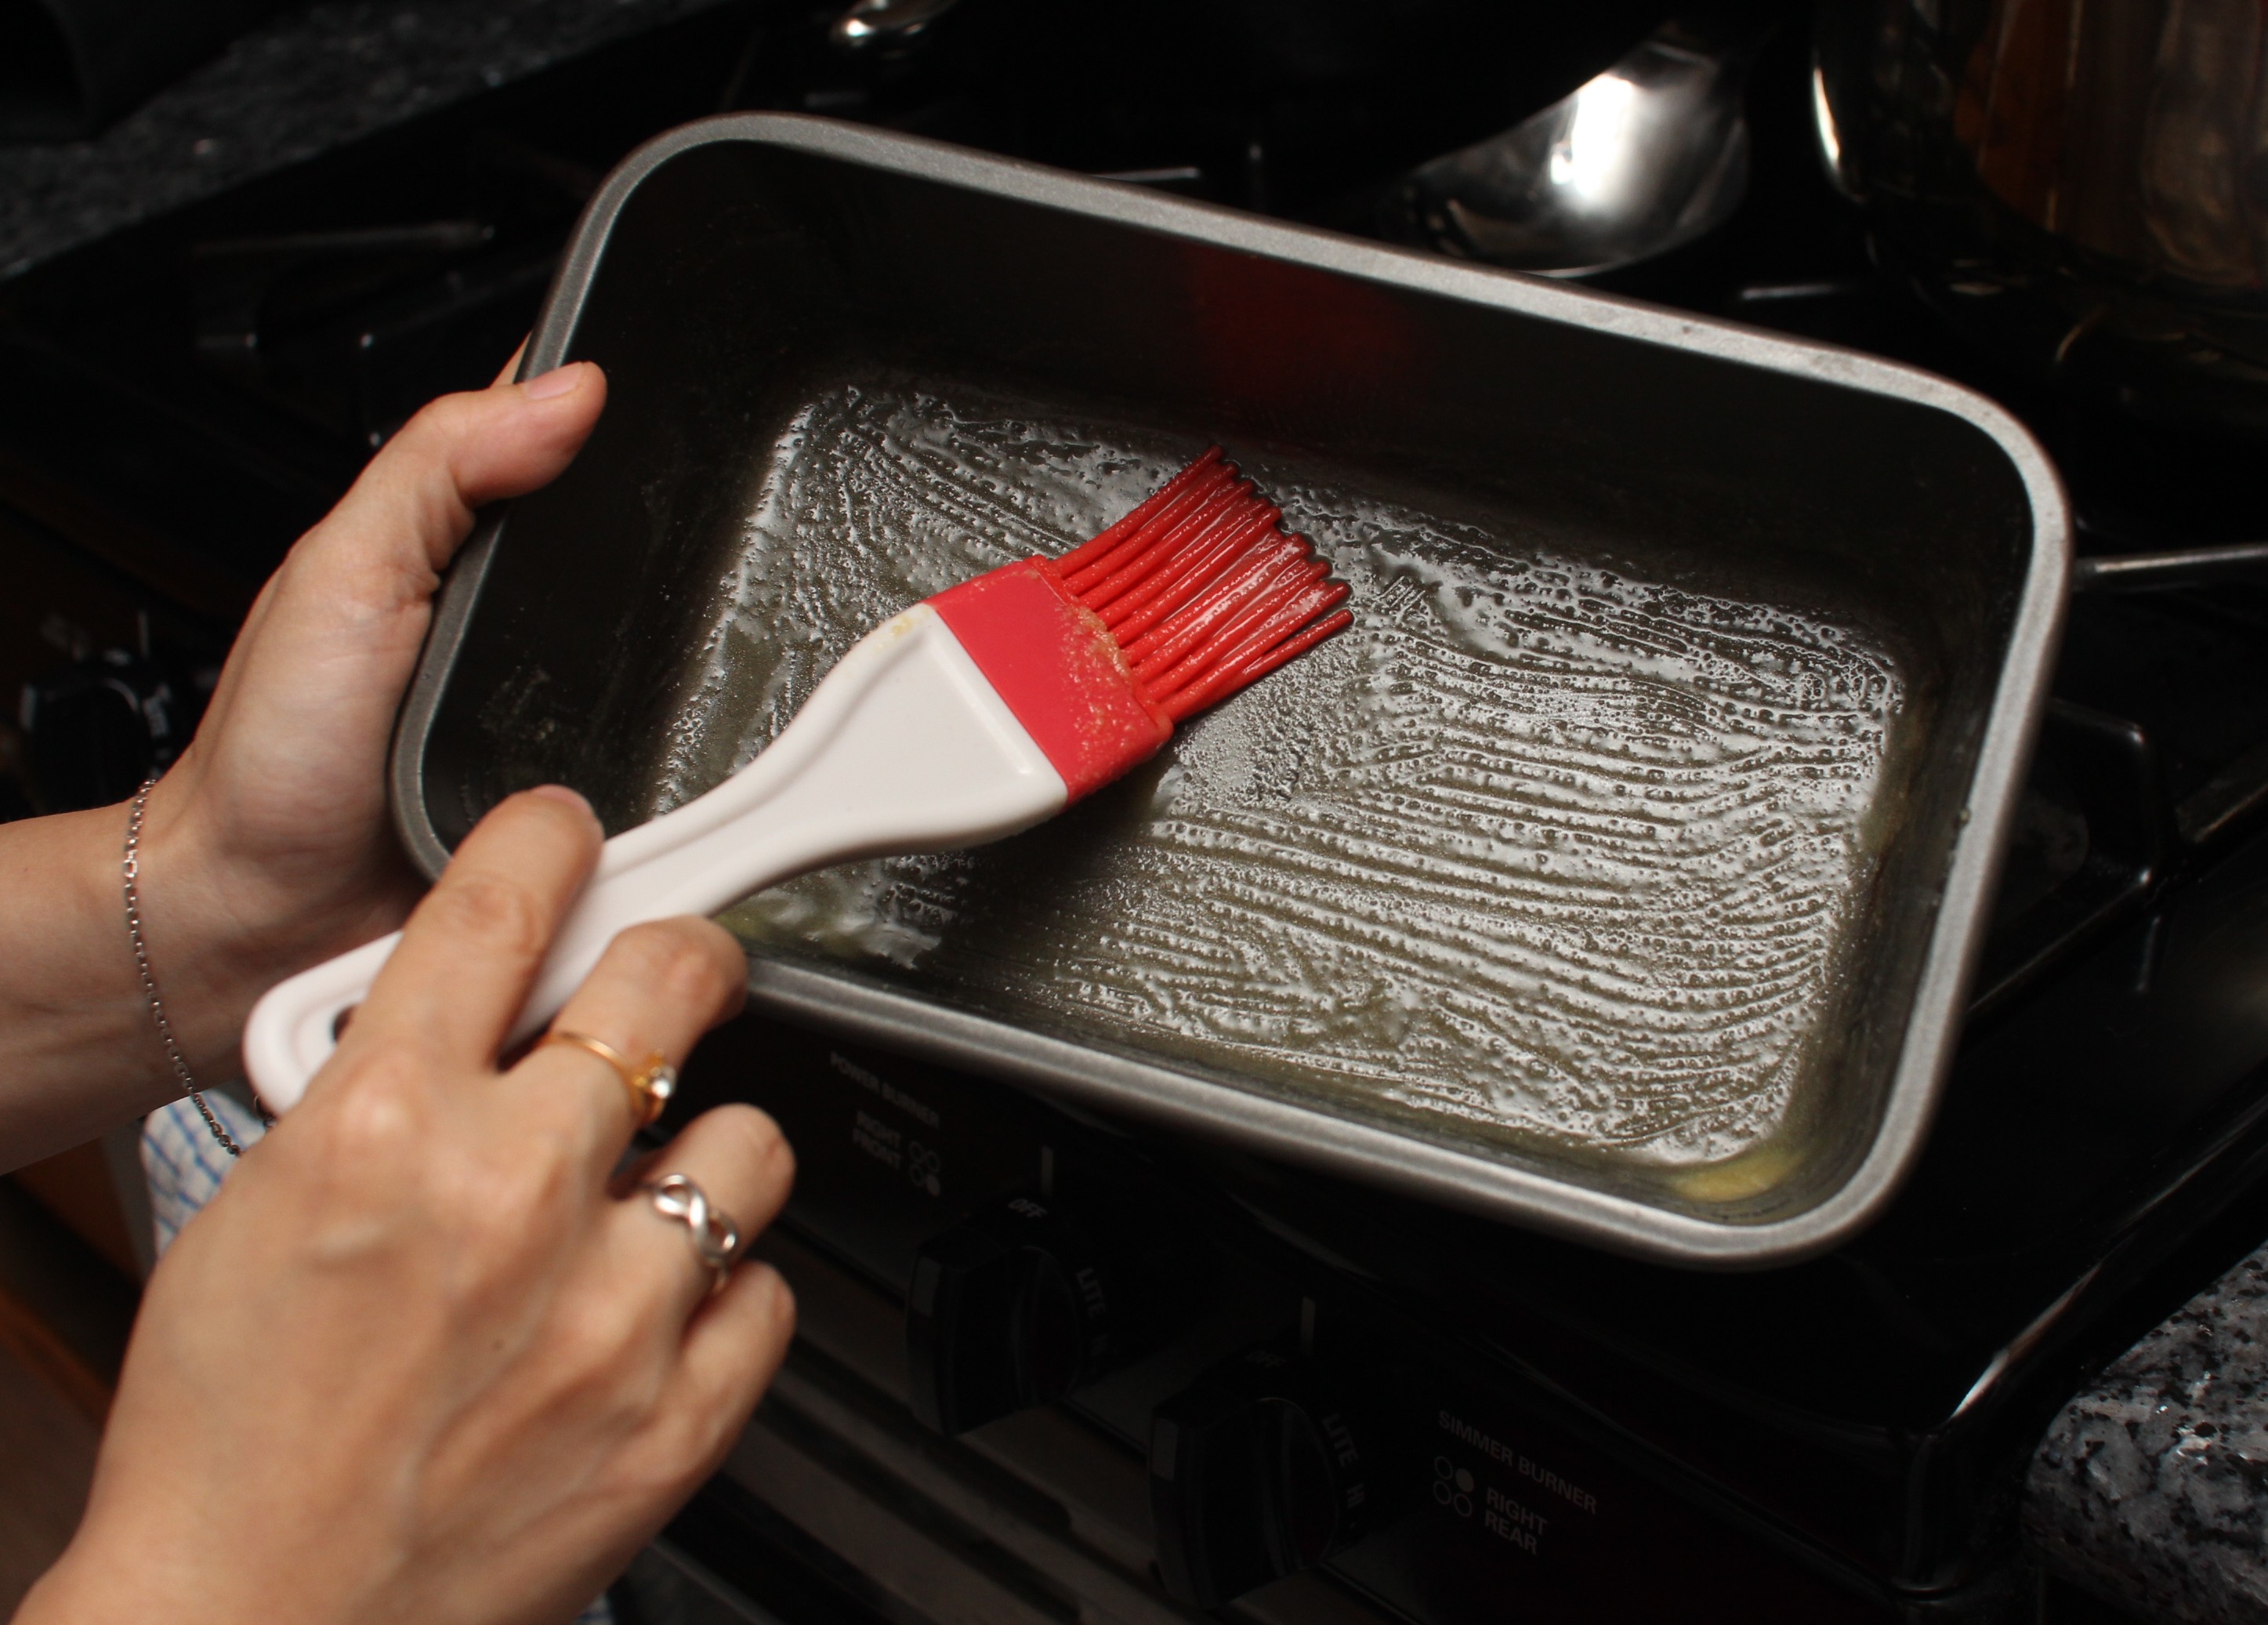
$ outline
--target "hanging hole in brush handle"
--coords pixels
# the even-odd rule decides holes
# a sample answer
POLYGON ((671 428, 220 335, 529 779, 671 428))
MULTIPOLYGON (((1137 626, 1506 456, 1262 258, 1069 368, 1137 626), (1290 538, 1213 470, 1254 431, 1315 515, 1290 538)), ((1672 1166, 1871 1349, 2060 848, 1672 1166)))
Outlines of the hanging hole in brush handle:
MULTIPOLYGON (((615 936, 632 925, 679 913, 714 912, 740 894, 717 895, 719 885, 734 885, 740 877, 722 864, 713 875, 700 872, 704 862, 717 863, 716 844, 735 833, 731 823, 703 831, 690 819, 673 825, 666 819, 608 842, 597 869, 563 923, 526 1003, 503 1047, 506 1053, 545 1026, 590 973, 615 936)), ((402 937, 398 931, 280 983, 259 1001, 247 1024, 244 1048, 247 1075, 269 1110, 279 1115, 298 1104, 309 1083, 335 1054, 340 1038, 402 937)))
POLYGON ((280 983, 256 1004, 246 1030, 244 1056, 247 1076, 269 1112, 279 1114, 297 1104, 308 1083, 328 1060, 352 1016, 366 997, 378 972, 401 939, 397 931, 280 983))
MULTIPOLYGON (((709 912, 724 903, 706 894, 687 898, 682 886, 674 886, 671 858, 699 853, 704 844, 696 834, 659 852, 625 852, 622 837, 608 843, 600 867, 563 922, 529 996, 503 1048, 508 1052, 548 1023, 593 970, 615 934, 630 926, 677 912, 709 912)), ((258 1002, 246 1028, 245 1057, 247 1075, 269 1112, 279 1115, 298 1104, 313 1079, 332 1058, 346 1029, 402 937, 398 931, 280 983, 258 1002)))

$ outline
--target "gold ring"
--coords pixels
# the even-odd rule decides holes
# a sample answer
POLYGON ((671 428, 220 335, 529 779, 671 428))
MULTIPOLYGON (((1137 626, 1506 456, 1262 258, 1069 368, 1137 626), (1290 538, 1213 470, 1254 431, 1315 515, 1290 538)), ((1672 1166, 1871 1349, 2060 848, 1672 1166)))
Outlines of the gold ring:
POLYGON ((634 1126, 644 1127, 659 1118, 676 1086, 679 1074, 659 1052, 648 1056, 643 1066, 635 1065, 605 1041, 577 1031, 553 1030, 540 1041, 538 1048, 556 1044, 575 1045, 605 1062, 618 1074, 629 1091, 634 1126))

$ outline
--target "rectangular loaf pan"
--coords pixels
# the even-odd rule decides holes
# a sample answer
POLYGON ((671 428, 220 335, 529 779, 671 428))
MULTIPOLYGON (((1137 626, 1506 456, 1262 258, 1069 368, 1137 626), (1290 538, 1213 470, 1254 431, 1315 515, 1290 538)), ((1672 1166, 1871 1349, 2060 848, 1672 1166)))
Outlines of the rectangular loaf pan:
POLYGON ((1546 536, 1727 601, 1816 600, 1896 659, 1905 684, 1815 1023, 1765 1178, 1670 1180, 1602 1158, 1328 1101, 1233 1067, 986 1012, 965 1000, 812 955, 752 953, 752 1002, 772 1014, 1084 1103, 1633 1254, 1705 1267, 1759 1267, 1828 1248, 1878 1214, 1919 1151, 1959 1030, 1964 989, 2054 652, 2070 553, 2064 499, 2040 448, 1998 407, 1939 379, 1853 354, 885 133, 787 115, 747 115, 688 125, 644 147, 612 175, 578 227, 526 358, 530 373, 578 358, 604 365, 612 391, 606 418, 569 474, 482 529, 451 573, 398 735, 392 786, 400 830, 428 873, 501 795, 545 779, 576 785, 615 830, 653 814, 670 729, 746 535, 750 502, 801 413, 883 369, 1195 447, 1217 438, 1258 467, 1328 471, 1339 485, 1471 517, 1481 533, 1546 536))

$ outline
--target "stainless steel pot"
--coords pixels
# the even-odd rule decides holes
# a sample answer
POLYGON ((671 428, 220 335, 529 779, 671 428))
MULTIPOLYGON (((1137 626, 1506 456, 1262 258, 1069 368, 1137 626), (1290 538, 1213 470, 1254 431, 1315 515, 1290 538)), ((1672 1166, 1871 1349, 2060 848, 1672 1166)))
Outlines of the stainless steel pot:
POLYGON ((2254 0, 1826 0, 1818 11, 1816 99, 1821 139, 1837 182, 1870 209, 1882 247, 1912 275, 1924 297, 1959 326, 2065 384, 2167 423, 2268 435, 2268 16, 2254 0))

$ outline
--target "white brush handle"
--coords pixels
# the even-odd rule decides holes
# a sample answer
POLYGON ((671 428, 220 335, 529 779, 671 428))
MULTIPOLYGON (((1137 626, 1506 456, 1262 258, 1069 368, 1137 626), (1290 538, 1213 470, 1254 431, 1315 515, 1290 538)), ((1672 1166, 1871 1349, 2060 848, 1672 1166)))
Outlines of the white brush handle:
MULTIPOLYGON (((707 915, 793 875, 858 857, 952 849, 1000 838, 1054 815, 1066 801, 1064 782, 939 615, 919 604, 864 638, 824 679, 792 721, 751 764, 697 800, 608 840, 596 870, 568 916, 508 1043, 527 1038, 556 1015, 619 931, 636 923, 684 914, 707 915)), ((270 990, 253 1010, 243 1045, 248 1076, 272 1112, 289 1110, 334 1051, 340 1019, 362 1001, 399 938, 398 932, 293 977, 270 990)))

